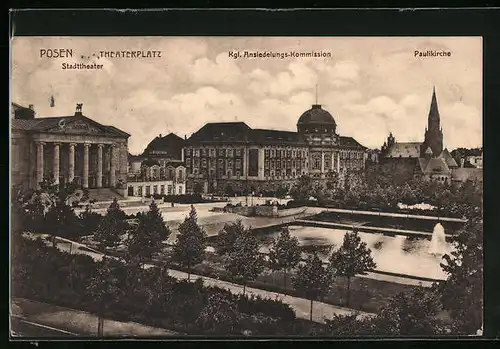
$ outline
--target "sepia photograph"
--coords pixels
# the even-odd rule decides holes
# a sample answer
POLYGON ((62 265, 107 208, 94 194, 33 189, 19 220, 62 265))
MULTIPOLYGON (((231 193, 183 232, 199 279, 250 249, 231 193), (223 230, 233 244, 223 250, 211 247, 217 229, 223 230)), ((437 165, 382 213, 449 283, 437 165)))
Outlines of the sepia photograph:
POLYGON ((194 336, 233 338, 289 337, 332 338, 411 338, 482 336, 483 324, 483 37, 377 37, 55 36, 13 36, 10 45, 10 338, 187 338, 194 336))

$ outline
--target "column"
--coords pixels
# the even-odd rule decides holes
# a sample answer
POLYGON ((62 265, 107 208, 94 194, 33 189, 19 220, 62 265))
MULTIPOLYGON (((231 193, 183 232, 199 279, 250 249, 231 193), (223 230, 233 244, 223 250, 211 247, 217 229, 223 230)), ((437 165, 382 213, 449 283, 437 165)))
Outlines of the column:
POLYGON ((115 146, 113 143, 110 148, 110 177, 109 184, 112 189, 115 185, 116 180, 116 176, 115 171, 116 171, 115 154, 115 146))
POLYGON ((36 184, 36 188, 39 189, 40 187, 40 183, 43 182, 44 166, 44 147, 45 143, 43 142, 38 142, 36 143, 37 147, 37 162, 36 179, 37 183, 36 184))
POLYGON ((89 151, 90 145, 89 143, 85 143, 84 146, 84 161, 83 174, 83 178, 82 185, 83 183, 83 188, 88 188, 89 184, 89 151))
POLYGON ((101 188, 102 187, 103 159, 103 144, 98 144, 98 148, 97 165, 97 180, 96 178, 97 183, 96 184, 97 188, 101 188))
POLYGON ((69 146, 69 174, 68 181, 71 182, 74 180, 75 160, 75 149, 76 143, 70 143, 69 146))
POLYGON ((60 144, 58 143, 54 143, 53 146, 54 146, 53 159, 53 170, 54 182, 55 184, 59 184, 60 166, 60 144))
POLYGON ((244 176, 246 179, 248 172, 248 156, 247 151, 248 153, 248 148, 246 147, 242 149, 243 154, 242 163, 242 167, 243 171, 242 176, 244 176))
POLYGON ((331 156, 331 168, 330 168, 332 172, 335 170, 335 160, 336 160, 335 156, 335 152, 332 152, 330 156, 331 156))
POLYGON ((264 148, 259 148, 258 151, 258 178, 261 179, 261 180, 265 178, 264 176, 265 158, 264 160, 265 155, 265 151, 264 148))
POLYGON ((321 155, 321 173, 323 174, 325 171, 325 154, 322 150, 321 155))
POLYGON ((340 173, 340 152, 341 151, 337 152, 337 173, 340 173))

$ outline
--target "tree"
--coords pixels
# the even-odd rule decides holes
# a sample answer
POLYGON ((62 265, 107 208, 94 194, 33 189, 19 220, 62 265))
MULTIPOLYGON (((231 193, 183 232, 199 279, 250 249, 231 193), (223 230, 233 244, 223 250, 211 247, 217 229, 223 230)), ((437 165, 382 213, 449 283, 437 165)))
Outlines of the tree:
POLYGON ((98 315, 98 336, 103 337, 104 321, 103 317, 109 309, 113 307, 117 303, 118 303, 123 294, 122 286, 119 279, 116 274, 116 267, 113 263, 113 261, 105 258, 97 264, 97 268, 95 276, 90 281, 87 287, 87 291, 89 298, 93 300, 91 307, 94 312, 98 315))
POLYGON ((404 293, 400 293, 391 299, 388 305, 379 310, 376 317, 373 322, 373 335, 398 336, 425 336, 441 334, 445 334, 445 329, 442 323, 435 318, 441 308, 441 306, 438 295, 432 290, 422 287, 417 287, 412 292, 404 293))
POLYGON ((279 185, 277 189, 275 194, 277 198, 281 200, 282 199, 288 194, 289 190, 289 189, 287 186, 283 185, 279 185))
POLYGON ((171 232, 164 222, 161 213, 153 199, 149 207, 149 210, 146 214, 138 215, 139 223, 135 231, 129 241, 128 248, 129 258, 136 261, 141 264, 148 260, 151 260, 154 256, 162 251, 163 246, 162 241, 167 240, 171 232))
POLYGON ((203 184, 200 182, 195 182, 193 188, 193 194, 198 195, 202 194, 203 192, 203 184))
POLYGON ((128 224, 124 219, 124 214, 119 205, 116 198, 115 198, 108 208, 107 213, 102 219, 94 234, 94 238, 100 249, 104 251, 108 248, 114 248, 118 247, 121 241, 121 235, 125 233, 128 228, 128 224))
POLYGON ((225 224, 223 229, 219 232, 217 237, 216 246, 217 253, 221 256, 228 254, 232 249, 235 243, 238 236, 242 235, 245 230, 241 220, 237 220, 236 222, 229 224, 225 224))
POLYGON ((298 180, 293 186, 290 192, 290 194, 295 201, 300 202, 304 202, 308 201, 314 191, 314 181, 310 176, 306 175, 302 175, 298 180))
POLYGON ((178 229, 179 233, 173 249, 172 260, 177 262, 181 265, 187 267, 188 271, 188 281, 190 278, 191 267, 201 262, 204 257, 206 245, 206 232, 197 224, 197 214, 193 205, 191 205, 191 210, 189 214, 179 226, 178 229))
POLYGON ((237 238, 232 249, 230 251, 226 256, 224 261, 224 265, 227 271, 231 274, 233 278, 242 282, 243 286, 243 294, 245 294, 246 285, 248 281, 254 280, 264 269, 264 261, 262 256, 259 251, 259 244, 257 238, 253 235, 249 229, 245 229, 237 238))
POLYGON ((298 290, 305 294, 306 298, 310 300, 310 321, 312 321, 313 301, 327 292, 332 281, 331 276, 323 265, 323 264, 316 252, 306 258, 305 264, 299 266, 296 275, 292 280, 294 287, 298 290))
POLYGON ((234 302, 229 301, 223 294, 217 293, 213 293, 208 298, 207 302, 201 311, 196 321, 196 325, 202 329, 204 333, 224 335, 232 333, 238 321, 238 312, 234 302))
POLYGON ((452 241, 456 246, 455 250, 448 255, 444 255, 444 262, 440 265, 448 275, 447 280, 443 281, 438 287, 443 305, 444 309, 449 310, 454 323, 454 330, 467 335, 475 334, 478 329, 482 327, 483 299, 483 225, 481 217, 471 217, 462 230, 452 237, 452 241))
POLYGON ((269 252, 269 257, 271 268, 275 270, 284 270, 284 287, 285 295, 287 290, 286 287, 287 275, 289 271, 297 266, 301 259, 301 251, 297 237, 292 237, 288 228, 286 226, 281 232, 279 236, 273 245, 269 252))
POLYGON ((329 260, 329 269, 338 276, 343 276, 347 277, 347 306, 349 306, 350 286, 351 278, 359 274, 364 275, 369 271, 377 267, 371 255, 371 251, 367 246, 365 242, 362 242, 360 237, 357 231, 353 231, 345 234, 342 246, 338 250, 333 252, 329 260))

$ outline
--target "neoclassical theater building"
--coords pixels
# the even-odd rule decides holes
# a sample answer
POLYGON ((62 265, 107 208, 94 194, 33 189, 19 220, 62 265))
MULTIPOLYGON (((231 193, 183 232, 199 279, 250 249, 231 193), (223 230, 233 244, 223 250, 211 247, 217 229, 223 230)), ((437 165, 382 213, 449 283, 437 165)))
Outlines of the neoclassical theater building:
POLYGON ((82 104, 78 104, 74 115, 55 117, 36 117, 32 106, 26 107, 13 103, 12 107, 11 140, 11 168, 12 184, 34 189, 38 188, 40 182, 47 179, 60 183, 75 181, 80 184, 82 188, 95 189, 107 188, 121 195, 126 197, 126 188, 128 160, 128 142, 129 134, 112 126, 105 126, 90 119, 82 114, 82 104))
POLYGON ((366 148, 351 137, 341 136, 336 132, 337 125, 332 115, 319 104, 315 104, 298 118, 297 132, 262 129, 253 129, 243 122, 207 123, 187 140, 183 149, 183 158, 187 171, 189 192, 197 182, 202 184, 204 192, 220 191, 229 185, 236 191, 260 191, 273 190, 282 185, 290 186, 302 175, 308 174, 317 179, 328 179, 333 173, 341 174, 349 170, 364 169, 366 148))

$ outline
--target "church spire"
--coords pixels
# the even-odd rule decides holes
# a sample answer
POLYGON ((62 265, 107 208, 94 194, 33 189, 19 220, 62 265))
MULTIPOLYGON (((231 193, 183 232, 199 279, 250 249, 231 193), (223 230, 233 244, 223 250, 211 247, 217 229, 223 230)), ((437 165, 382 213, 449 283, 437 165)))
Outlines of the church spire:
POLYGON ((429 130, 435 128, 439 130, 440 124, 440 117, 439 113, 438 106, 435 89, 435 85, 433 88, 433 92, 431 102, 429 113, 428 122, 428 128, 429 130))

